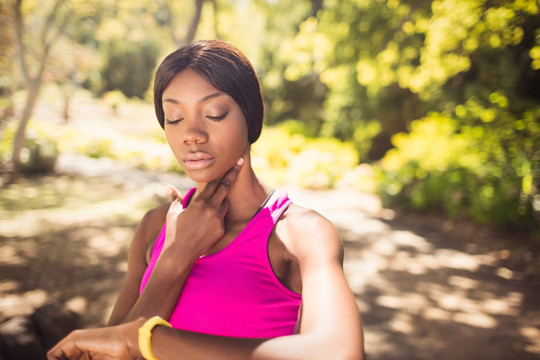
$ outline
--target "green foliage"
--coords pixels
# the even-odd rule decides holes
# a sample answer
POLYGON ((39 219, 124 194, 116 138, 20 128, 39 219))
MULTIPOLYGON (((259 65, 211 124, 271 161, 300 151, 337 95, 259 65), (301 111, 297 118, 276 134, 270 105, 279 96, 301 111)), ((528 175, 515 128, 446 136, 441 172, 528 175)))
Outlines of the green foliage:
POLYGON ((153 72, 156 66, 157 58, 160 53, 160 45, 156 42, 138 42, 115 39, 109 41, 105 47, 106 62, 102 71, 103 91, 120 90, 128 97, 137 97, 142 99, 151 82, 153 72))
MULTIPOLYGON (((58 143, 53 135, 38 129, 32 128, 26 135, 24 144, 21 153, 21 170, 30 173, 45 173, 53 171, 59 155, 58 143)), ((0 142, 0 161, 8 161, 12 158, 13 144, 13 140, 15 136, 16 129, 15 122, 10 122, 3 132, 3 136, 0 142)))
POLYGON ((369 162, 369 153, 371 146, 371 142, 374 137, 380 132, 381 126, 378 121, 373 120, 359 123, 354 131, 352 139, 355 147, 358 153, 360 162, 369 162))
MULTIPOLYGON (((487 132, 480 126, 460 125, 461 121, 448 115, 433 113, 423 119, 414 121, 409 134, 400 133, 394 136, 393 141, 395 148, 389 151, 380 166, 380 193, 388 204, 397 205, 419 211, 443 210, 454 217, 465 216, 470 217, 479 222, 534 228, 538 224, 534 217, 533 201, 538 192, 537 184, 533 184, 534 173, 539 171, 538 156, 534 148, 526 144, 519 149, 514 148, 512 156, 508 156, 506 148, 508 144, 499 134, 487 132)), ((540 107, 534 114, 528 112, 523 116, 528 119, 528 126, 537 128, 540 112, 540 107)), ((491 109, 484 110, 478 115, 491 118, 491 109)), ((540 132, 536 132, 536 142, 538 143, 540 132)))
POLYGON ((264 179, 272 183, 289 183, 304 187, 316 189, 326 189, 335 187, 345 176, 355 168, 358 161, 358 155, 352 143, 346 143, 330 138, 309 138, 295 131, 299 128, 290 125, 294 123, 288 122, 287 126, 269 127, 264 129, 261 137, 252 147, 253 166, 256 172, 264 179))
POLYGON ((297 184, 303 187, 315 189, 322 189, 333 188, 340 179, 345 175, 347 171, 352 170, 358 162, 358 157, 354 148, 351 143, 346 144, 336 139, 326 138, 318 138, 307 142, 300 152, 290 161, 287 171, 287 177, 289 182, 297 184))
POLYGON ((110 91, 106 92, 103 96, 103 99, 111 108, 114 112, 117 112, 120 105, 125 102, 127 101, 126 96, 121 91, 117 90, 112 90, 114 91, 110 91))
POLYGON ((77 152, 78 152, 92 158, 114 157, 115 155, 113 151, 113 140, 106 137, 96 138, 92 139, 85 143, 80 143, 76 146, 77 152))
POLYGON ((16 128, 16 124, 12 122, 7 125, 2 131, 0 139, 0 161, 8 161, 11 159, 12 155, 13 144, 13 140, 15 136, 16 128))
POLYGON ((299 134, 305 137, 311 137, 313 136, 308 126, 303 122, 297 120, 291 119, 279 123, 281 124, 279 124, 278 128, 285 130, 289 135, 292 135, 299 134))
POLYGON ((383 1, 374 0, 352 1, 327 0, 315 17, 307 18, 299 27, 299 32, 294 39, 283 42, 279 51, 284 53, 285 78, 298 80, 316 73, 327 88, 325 97, 323 122, 315 134, 350 139, 356 128, 363 127, 375 118, 381 125, 379 134, 371 139, 372 143, 368 156, 374 160, 381 158, 392 145, 389 140, 392 134, 407 130, 410 121, 421 118, 431 111, 452 111, 456 105, 464 102, 470 93, 501 90, 508 94, 517 93, 521 97, 533 96, 538 102, 540 76, 538 72, 538 32, 539 12, 537 0, 529 0, 502 2, 487 2, 483 0, 442 0, 423 2, 414 2, 401 0, 383 1))
POLYGON ((30 173, 48 173, 54 171, 54 168, 58 159, 59 153, 56 143, 54 140, 30 135, 26 140, 21 153, 21 170, 30 173))
MULTIPOLYGON (((322 54, 327 51, 331 51, 332 44, 319 42, 325 38, 316 32, 312 22, 307 21, 320 9, 322 1, 313 1, 301 0, 292 2, 287 0, 266 1, 262 0, 253 1, 262 17, 260 21, 254 20, 255 24, 250 24, 250 29, 256 28, 260 31, 255 34, 250 31, 250 35, 260 49, 260 56, 252 59, 260 75, 265 103, 265 122, 270 125, 275 125, 293 119, 304 124, 309 136, 317 136, 321 134, 321 130, 325 121, 325 116, 322 105, 328 94, 327 88, 320 78, 320 74, 323 69, 321 60, 314 64, 313 59, 323 59, 322 54), (299 27, 303 28, 306 32, 304 36, 297 38, 299 27), (259 29, 259 23, 264 24, 263 29, 259 29)), ((244 35, 233 33, 227 37, 235 44, 238 38, 242 39, 244 35)))
MULTIPOLYGON (((297 36, 281 43, 278 53, 285 80, 281 88, 286 89, 286 81, 298 82, 307 77, 317 77, 325 87, 322 124, 310 128, 315 134, 354 141, 361 161, 382 159, 381 188, 385 196, 392 201, 422 211, 438 208, 454 216, 469 216, 480 222, 531 226, 535 221, 534 198, 538 198, 538 188, 540 183, 538 110, 540 106, 540 10, 537 0, 502 1, 490 2, 483 0, 440 0, 421 2, 402 0, 326 0, 321 11, 301 22, 297 36)), ((286 104, 286 100, 273 99, 273 104, 286 104)), ((275 86, 273 95, 280 96, 279 88, 275 86)))

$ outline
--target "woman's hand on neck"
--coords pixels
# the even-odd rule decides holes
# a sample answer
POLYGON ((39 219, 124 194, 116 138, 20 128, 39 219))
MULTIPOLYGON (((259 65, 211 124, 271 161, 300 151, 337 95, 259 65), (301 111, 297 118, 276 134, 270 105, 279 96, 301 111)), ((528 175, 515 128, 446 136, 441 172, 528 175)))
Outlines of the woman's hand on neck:
MULTIPOLYGON (((256 212, 272 190, 258 179, 252 168, 249 148, 243 155, 244 162, 224 201, 228 202, 228 209, 224 220, 226 225, 241 222, 249 221, 254 214, 256 212)), ((197 184, 198 191, 202 190, 206 184, 197 184)))

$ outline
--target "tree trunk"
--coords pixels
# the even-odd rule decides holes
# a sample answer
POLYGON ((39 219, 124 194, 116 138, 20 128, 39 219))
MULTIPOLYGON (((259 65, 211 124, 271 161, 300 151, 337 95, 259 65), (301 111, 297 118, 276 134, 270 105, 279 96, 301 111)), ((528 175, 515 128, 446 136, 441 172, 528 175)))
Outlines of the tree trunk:
POLYGON ((16 169, 21 169, 21 151, 25 142, 25 136, 27 124, 32 116, 38 97, 49 53, 53 44, 59 37, 69 18, 68 14, 62 19, 57 18, 58 13, 65 0, 57 0, 41 29, 41 39, 42 51, 35 55, 38 62, 37 70, 35 76, 32 76, 27 61, 27 55, 32 52, 28 50, 23 40, 25 35, 25 29, 24 16, 22 10, 22 6, 23 0, 17 0, 14 6, 14 12, 15 32, 19 50, 19 60, 21 68, 25 81, 27 89, 27 98, 13 144, 12 162, 16 169), (57 27, 55 35, 52 28, 57 20, 61 24, 57 27))
POLYGON ((70 94, 64 94, 64 102, 63 107, 62 116, 64 120, 64 124, 66 125, 69 123, 70 117, 70 102, 71 98, 70 94))
POLYGON ((221 38, 219 30, 218 11, 219 13, 218 7, 217 0, 212 0, 213 4, 213 10, 214 22, 214 28, 216 39, 221 39, 221 38))
POLYGON ((180 47, 187 45, 193 42, 201 18, 203 5, 206 0, 194 0, 195 4, 195 11, 192 18, 188 29, 186 34, 184 38, 177 38, 175 30, 173 9, 169 1, 164 1, 163 5, 167 17, 165 21, 165 24, 168 28, 171 38, 176 45, 180 47))
POLYGON ((29 121, 32 115, 38 98, 41 81, 35 81, 35 80, 30 83, 28 90, 26 102, 24 108, 19 125, 16 132, 13 144, 13 148, 12 161, 16 169, 20 169, 21 165, 21 151, 23 147, 25 142, 25 138, 26 128, 29 121))
POLYGON ((63 104, 62 115, 64 122, 66 126, 69 122, 70 118, 70 107, 72 96, 72 92, 73 90, 71 84, 71 75, 69 78, 61 87, 63 95, 63 104))
POLYGON ((206 0, 195 0, 196 10, 189 28, 185 38, 183 46, 184 45, 190 44, 194 39, 198 26, 199 25, 202 12, 202 8, 205 1, 206 0))

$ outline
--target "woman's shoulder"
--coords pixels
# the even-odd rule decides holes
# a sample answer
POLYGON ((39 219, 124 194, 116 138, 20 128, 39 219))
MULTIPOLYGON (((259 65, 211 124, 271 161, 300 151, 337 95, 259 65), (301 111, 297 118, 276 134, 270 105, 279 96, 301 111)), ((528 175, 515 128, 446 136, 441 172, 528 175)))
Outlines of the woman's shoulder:
POLYGON ((291 203, 288 208, 283 214, 282 218, 280 220, 286 224, 287 228, 289 228, 293 231, 302 229, 307 231, 308 227, 316 232, 322 230, 335 230, 335 227, 332 222, 318 212, 316 210, 298 205, 294 203, 291 203))
POLYGON ((343 255, 343 246, 339 232, 333 223, 315 210, 292 203, 287 210, 283 214, 278 223, 280 236, 288 245, 293 253, 299 256, 316 253, 325 253, 333 257, 338 255, 340 262, 343 255))
POLYGON ((155 239, 161 230, 165 222, 167 212, 171 202, 167 202, 147 211, 141 220, 139 224, 138 232, 142 235, 141 237, 145 242, 150 241, 155 239))
POLYGON ((157 225, 162 226, 171 203, 167 202, 153 208, 147 211, 140 222, 148 226, 157 225))

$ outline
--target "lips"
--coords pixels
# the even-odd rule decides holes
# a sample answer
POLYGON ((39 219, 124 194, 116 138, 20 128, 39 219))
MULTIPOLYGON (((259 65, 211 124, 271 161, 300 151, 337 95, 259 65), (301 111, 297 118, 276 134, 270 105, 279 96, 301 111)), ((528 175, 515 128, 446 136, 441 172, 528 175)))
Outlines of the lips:
POLYGON ((186 168, 194 170, 198 169, 202 169, 207 167, 211 165, 216 159, 212 156, 203 152, 199 152, 194 152, 186 154, 182 159, 184 163, 186 168))

